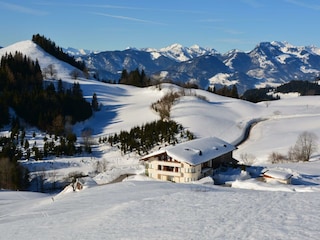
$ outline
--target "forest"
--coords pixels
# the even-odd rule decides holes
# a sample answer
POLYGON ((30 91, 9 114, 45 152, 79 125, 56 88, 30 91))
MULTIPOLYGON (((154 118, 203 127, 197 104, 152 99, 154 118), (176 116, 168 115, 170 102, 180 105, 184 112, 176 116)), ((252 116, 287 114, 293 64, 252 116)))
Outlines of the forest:
POLYGON ((91 105, 83 97, 82 91, 79 83, 75 82, 71 89, 64 89, 61 79, 57 81, 57 89, 52 82, 44 86, 42 74, 39 63, 34 61, 18 52, 13 55, 9 53, 1 58, 0 71, 0 85, 1 107, 1 112, 3 112, 5 117, 1 119, 0 124, 5 124, 9 122, 9 107, 13 108, 18 116, 25 120, 30 125, 35 126, 44 131, 50 132, 58 135, 63 134, 64 130, 61 126, 65 124, 67 116, 74 123, 89 118, 92 114, 91 105), (57 121, 60 119, 60 123, 57 121))

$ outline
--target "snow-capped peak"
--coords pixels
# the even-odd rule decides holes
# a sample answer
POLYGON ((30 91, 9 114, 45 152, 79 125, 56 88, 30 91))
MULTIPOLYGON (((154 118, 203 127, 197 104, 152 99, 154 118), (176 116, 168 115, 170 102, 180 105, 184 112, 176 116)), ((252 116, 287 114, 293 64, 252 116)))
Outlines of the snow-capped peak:
POLYGON ((95 51, 83 49, 78 49, 70 47, 66 48, 64 48, 63 51, 71 56, 82 56, 87 55, 93 53, 98 53, 98 51, 95 51))
POLYGON ((287 48, 292 47, 294 46, 289 43, 285 41, 273 41, 272 40, 271 45, 276 46, 282 48, 287 48))
POLYGON ((188 61, 196 57, 202 56, 205 55, 213 55, 217 53, 217 51, 213 49, 208 49, 201 47, 198 45, 194 45, 190 47, 184 47, 183 45, 176 43, 173 44, 163 48, 158 49, 152 48, 145 48, 140 50, 142 50, 151 53, 154 59, 161 57, 159 56, 164 56, 174 60, 178 62, 188 61))
POLYGON ((310 46, 306 47, 307 50, 313 54, 318 55, 320 55, 320 48, 315 46, 310 46))
POLYGON ((181 51, 185 48, 180 44, 176 43, 173 44, 168 46, 164 48, 161 48, 160 51, 166 52, 181 51))
POLYGON ((193 45, 189 48, 192 49, 199 50, 203 48, 196 44, 193 45))

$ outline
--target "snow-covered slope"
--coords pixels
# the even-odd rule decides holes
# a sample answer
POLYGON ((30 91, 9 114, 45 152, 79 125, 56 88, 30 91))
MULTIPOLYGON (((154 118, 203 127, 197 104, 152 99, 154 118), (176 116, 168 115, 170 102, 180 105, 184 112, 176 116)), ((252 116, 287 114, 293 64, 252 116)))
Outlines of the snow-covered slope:
POLYGON ((93 129, 95 135, 107 135, 113 133, 117 133, 123 130, 130 130, 132 127, 144 124, 159 119, 159 115, 152 111, 151 107, 151 103, 155 102, 163 96, 164 92, 160 92, 151 87, 152 88, 139 88, 123 85, 107 84, 92 80, 81 80, 77 81, 83 86, 83 92, 90 102, 90 100, 94 91, 98 97, 98 101, 102 106, 101 111, 95 112, 93 117, 82 123, 77 124, 74 130, 80 135, 82 129, 88 127, 93 129))
MULTIPOLYGON (((252 164, 257 166, 275 168, 293 175, 293 185, 260 182, 255 179, 246 179, 249 173, 243 172, 236 173, 234 179, 230 182, 231 188, 200 184, 178 184, 154 181, 142 175, 126 177, 124 182, 102 186, 86 187, 81 191, 77 192, 66 190, 56 195, 20 192, 0 191, 0 230, 2 239, 178 239, 317 239, 319 235, 319 221, 320 173, 319 150, 314 154, 310 162, 300 163, 270 164, 267 156, 274 151, 285 153, 294 143, 300 133, 307 130, 320 136, 320 100, 318 96, 299 97, 270 102, 255 104, 240 100, 223 97, 201 90, 185 90, 185 96, 179 99, 172 108, 171 117, 198 137, 215 136, 231 143, 239 142, 251 121, 262 120, 253 127, 249 139, 234 152, 234 157, 240 161, 243 155, 252 157, 252 164)), ((149 122, 160 118, 150 107, 150 104, 156 101, 169 91, 180 91, 179 87, 169 84, 163 84, 160 90, 154 87, 144 88, 105 83, 79 78, 78 82, 89 101, 95 91, 102 109, 85 122, 79 123, 73 129, 80 138, 82 129, 89 127, 93 129, 93 139, 149 122)), ((92 173, 97 162, 106 162, 106 171, 93 178, 99 183, 108 183, 122 174, 136 173, 143 174, 144 170, 139 163, 139 156, 133 153, 121 154, 116 147, 111 147, 106 144, 98 144, 94 146, 92 155, 49 159, 41 161, 27 161, 23 163, 35 172, 48 168, 48 181, 54 177, 61 178, 71 172, 92 173)), ((29 42, 15 46, 14 51, 20 51, 29 56, 38 58, 40 65, 45 67, 54 62, 65 83, 73 83, 73 79, 64 72, 71 70, 70 66, 60 62, 29 42)), ((39 146, 45 133, 37 133, 35 140, 39 146)), ((35 129, 30 129, 25 135, 30 137, 35 129)))
MULTIPOLYGON (((305 131, 314 133, 320 138, 320 125, 319 121, 320 117, 320 106, 319 102, 320 98, 319 96, 306 96, 291 98, 265 103, 259 103, 258 106, 265 106, 264 114, 268 119, 255 125, 248 141, 241 145, 236 153, 236 157, 240 158, 240 154, 249 154, 257 164, 261 163, 265 163, 268 161, 268 157, 271 153, 276 152, 283 154, 287 154, 290 147, 294 145, 297 139, 298 135, 305 131)), ((318 156, 316 153, 314 157, 318 156)))
POLYGON ((40 65, 41 69, 48 67, 48 65, 53 64, 54 66, 57 71, 57 79, 70 78, 70 74, 74 68, 74 67, 68 64, 57 59, 43 50, 43 49, 36 44, 30 40, 25 40, 27 41, 22 41, 11 45, 7 47, 0 49, 0 57, 6 54, 6 53, 10 53, 14 54, 16 51, 20 52, 25 55, 32 59, 34 61, 38 60, 40 65))
POLYGON ((139 181, 127 181, 125 182, 86 189, 80 192, 74 192, 52 196, 38 196, 34 194, 0 192, 1 201, 0 208, 1 217, 0 224, 1 238, 14 240, 19 239, 108 239, 227 239, 290 239, 294 240, 307 239, 317 239, 319 235, 319 192, 309 193, 277 192, 245 190, 212 186, 139 181))

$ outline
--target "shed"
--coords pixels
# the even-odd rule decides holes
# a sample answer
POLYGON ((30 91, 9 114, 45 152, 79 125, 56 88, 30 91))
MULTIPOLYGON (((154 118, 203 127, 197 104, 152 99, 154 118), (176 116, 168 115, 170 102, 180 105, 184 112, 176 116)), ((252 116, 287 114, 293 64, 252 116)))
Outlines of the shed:
POLYGON ((287 184, 291 184, 291 179, 293 175, 289 173, 283 171, 271 169, 269 171, 269 169, 264 172, 263 173, 263 177, 266 182, 275 181, 277 181, 281 183, 287 184))

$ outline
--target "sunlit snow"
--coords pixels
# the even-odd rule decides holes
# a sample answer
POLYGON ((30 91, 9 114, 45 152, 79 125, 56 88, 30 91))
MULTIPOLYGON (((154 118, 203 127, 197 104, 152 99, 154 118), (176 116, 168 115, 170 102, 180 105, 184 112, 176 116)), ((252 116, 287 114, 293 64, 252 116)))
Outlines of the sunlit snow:
MULTIPOLYGON (((200 181, 195 184, 181 184, 157 181, 144 176, 144 168, 139 163, 139 156, 133 153, 123 154, 113 147, 103 144, 96 144, 92 156, 56 158, 39 161, 27 161, 23 163, 32 167, 55 172, 54 177, 62 177, 70 171, 82 171, 86 173, 91 172, 97 161, 106 161, 107 169, 93 178, 81 191, 73 191, 69 187, 57 194, 46 194, 31 192, 0 191, 0 239, 190 239, 318 239, 320 217, 318 213, 320 209, 320 166, 319 151, 314 154, 309 162, 271 164, 268 160, 268 155, 275 151, 285 154, 294 143, 301 132, 310 131, 320 137, 320 96, 296 97, 255 104, 240 100, 223 97, 201 90, 188 90, 187 94, 176 102, 172 108, 171 117, 199 138, 203 137, 214 136, 234 144, 239 143, 250 123, 257 122, 253 127, 249 137, 234 153, 234 157, 241 161, 243 156, 247 156, 253 166, 246 171, 236 170, 221 175, 220 179, 225 178, 229 187, 218 186, 207 180, 200 181), (292 184, 266 183, 250 177, 250 171, 254 171, 254 167, 271 168, 292 175, 292 184), (119 183, 107 184, 121 175, 125 178, 119 183)), ((93 129, 94 139, 139 125, 159 119, 158 115, 150 108, 150 104, 161 98, 167 91, 179 91, 179 87, 169 84, 163 84, 161 90, 155 87, 143 88, 105 83, 84 79, 78 79, 84 94, 90 102, 93 92, 95 92, 102 107, 101 111, 95 112, 93 117, 84 122, 76 124, 73 130, 80 137, 82 129, 89 127, 93 129)), ((0 50, 0 56, 10 50, 19 50, 34 59, 38 59, 42 68, 51 63, 55 65, 64 83, 72 84, 74 81, 69 75, 73 68, 49 56, 30 41, 26 41, 0 50)), ((41 141, 41 136, 39 132, 35 140, 41 141)))

